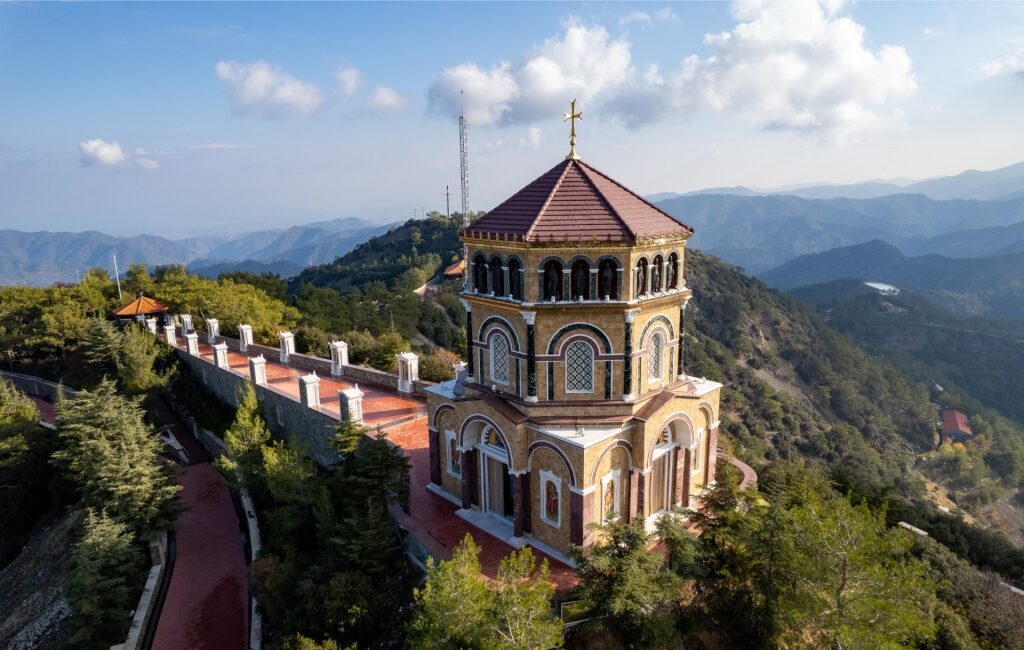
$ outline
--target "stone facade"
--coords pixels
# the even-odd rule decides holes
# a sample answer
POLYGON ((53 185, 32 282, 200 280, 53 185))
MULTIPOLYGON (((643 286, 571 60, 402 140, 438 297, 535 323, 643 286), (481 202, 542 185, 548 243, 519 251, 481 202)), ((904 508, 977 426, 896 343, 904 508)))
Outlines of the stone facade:
POLYGON ((613 518, 645 517, 651 526, 657 514, 689 503, 714 480, 721 384, 686 376, 681 336, 685 306, 691 295, 684 279, 685 232, 628 243, 543 243, 475 237, 462 233, 470 263, 462 298, 467 314, 467 366, 459 379, 427 389, 430 418, 431 489, 462 505, 460 514, 513 542, 529 543, 565 554, 572 544, 587 545, 593 540, 589 525, 613 518))

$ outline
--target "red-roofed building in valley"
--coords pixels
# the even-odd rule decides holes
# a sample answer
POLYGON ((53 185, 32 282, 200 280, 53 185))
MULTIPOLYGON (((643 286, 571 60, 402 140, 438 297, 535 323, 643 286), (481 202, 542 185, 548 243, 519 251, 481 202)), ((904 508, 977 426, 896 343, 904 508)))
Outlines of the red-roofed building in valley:
POLYGON ((169 311, 168 307, 162 303, 150 297, 140 294, 135 300, 113 311, 113 314, 119 318, 132 318, 162 315, 169 311))
POLYGON ((465 259, 461 259, 447 266, 443 272, 443 277, 447 280, 452 280, 461 281, 464 275, 466 264, 465 259))
POLYGON ((973 437, 973 432, 969 424, 969 420, 968 416, 959 410, 951 409, 944 409, 942 415, 942 434, 941 438, 943 443, 956 442, 965 442, 973 437))

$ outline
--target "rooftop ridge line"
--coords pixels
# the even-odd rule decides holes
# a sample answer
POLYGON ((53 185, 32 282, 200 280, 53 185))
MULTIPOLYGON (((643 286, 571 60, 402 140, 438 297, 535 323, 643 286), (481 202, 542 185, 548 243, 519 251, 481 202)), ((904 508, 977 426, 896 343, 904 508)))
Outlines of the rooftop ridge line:
POLYGON ((558 178, 549 191, 547 197, 541 207, 536 216, 531 222, 529 227, 523 237, 528 241, 537 225, 542 218, 545 212, 549 206, 566 175, 573 161, 568 159, 562 163, 563 168, 558 178))
POLYGON ((596 194, 608 207, 610 211, 632 237, 634 241, 639 239, 636 231, 629 225, 625 219, 602 191, 593 181, 589 173, 591 171, 601 174, 595 170, 591 170, 588 165, 581 160, 575 160, 579 165, 582 176, 596 194))

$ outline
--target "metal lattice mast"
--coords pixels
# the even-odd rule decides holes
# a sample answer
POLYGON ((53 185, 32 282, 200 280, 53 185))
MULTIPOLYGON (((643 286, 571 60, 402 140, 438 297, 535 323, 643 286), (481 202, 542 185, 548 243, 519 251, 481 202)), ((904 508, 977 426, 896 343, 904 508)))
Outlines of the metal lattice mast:
POLYGON ((469 226, 469 183, 468 160, 468 125, 463 108, 460 112, 459 123, 460 153, 461 183, 461 201, 463 224, 464 228, 469 226))

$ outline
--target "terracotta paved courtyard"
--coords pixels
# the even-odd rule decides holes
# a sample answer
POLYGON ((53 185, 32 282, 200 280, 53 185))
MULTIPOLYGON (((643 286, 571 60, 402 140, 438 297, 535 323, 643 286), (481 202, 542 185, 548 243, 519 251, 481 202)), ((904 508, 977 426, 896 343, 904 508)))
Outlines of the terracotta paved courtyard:
MULTIPOLYGON (((431 554, 442 559, 450 558, 452 550, 469 532, 482 550, 480 559, 485 575, 492 578, 496 575, 499 561, 513 551, 513 547, 470 524, 456 515, 457 505, 425 489, 429 482, 429 448, 425 400, 420 397, 400 394, 393 389, 360 383, 359 387, 363 394, 364 423, 370 427, 380 426, 386 433, 388 439, 402 449, 412 464, 409 514, 393 507, 392 512, 401 525, 417 538, 431 554)), ((299 402, 298 377, 310 373, 307 369, 278 363, 268 359, 266 365, 269 388, 299 402)), ((342 379, 320 375, 321 411, 340 418, 337 391, 352 385, 342 379)), ((534 554, 548 559, 553 581, 561 590, 573 586, 577 579, 574 570, 566 564, 535 549, 534 554)), ((228 364, 231 372, 249 378, 248 356, 229 351, 228 364)), ((203 359, 213 364, 212 347, 200 342, 199 351, 203 359)), ((185 349, 184 341, 178 336, 177 347, 185 349)))

